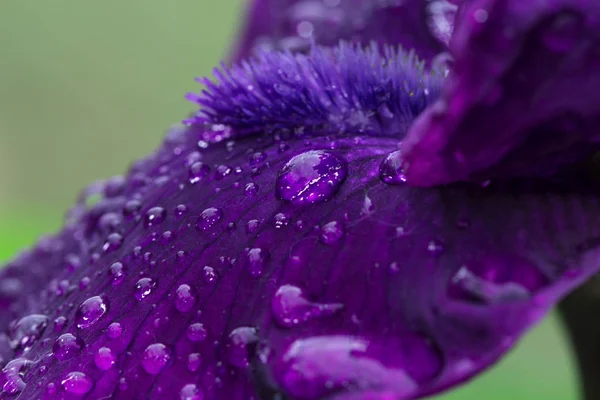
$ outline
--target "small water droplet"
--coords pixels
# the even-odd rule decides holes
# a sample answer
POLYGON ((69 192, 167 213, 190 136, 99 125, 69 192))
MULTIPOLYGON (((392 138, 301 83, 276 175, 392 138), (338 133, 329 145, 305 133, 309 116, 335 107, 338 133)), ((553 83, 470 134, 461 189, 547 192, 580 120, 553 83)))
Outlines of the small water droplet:
POLYGON ((195 384, 186 384, 180 391, 179 396, 180 394, 180 400, 204 400, 204 394, 202 389, 195 384))
POLYGON ((286 226, 289 224, 289 220, 288 216, 283 213, 279 213, 274 216, 274 222, 275 228, 281 228, 286 226))
POLYGON ((123 330, 121 324, 117 322, 113 322, 108 326, 107 331, 107 336, 112 339, 115 339, 121 336, 123 330))
POLYGON ((347 175, 347 162, 330 152, 321 150, 312 150, 293 157, 284 166, 278 176, 276 186, 277 196, 281 199, 297 204, 310 204, 328 200, 337 192, 347 175))
POLYGON ((258 191, 258 185, 257 185, 254 183, 251 182, 245 185, 244 191, 246 195, 246 196, 251 197, 255 195, 258 191))
POLYGON ((178 311, 183 313, 191 310, 194 306, 196 302, 196 298, 191 287, 186 284, 182 284, 177 288, 176 293, 175 306, 178 311))
POLYGON ((81 372, 71 372, 60 382, 65 392, 74 394, 79 395, 83 395, 87 393, 93 388, 94 382, 85 374, 81 372))
POLYGON ((78 329, 85 329, 91 326, 97 322, 106 312, 108 308, 107 300, 100 296, 93 296, 84 301, 79 307, 76 313, 76 321, 78 329))
POLYGON ((266 249, 258 248, 251 248, 246 253, 246 265, 249 272, 253 277, 257 277, 261 275, 264 271, 264 269, 270 257, 269 253, 266 249))
POLYGON ((114 353, 110 348, 106 347, 100 347, 94 356, 94 361, 96 366, 100 369, 105 371, 110 369, 114 366, 116 361, 116 357, 114 353))
POLYGON ((53 321, 54 323, 54 330, 55 332, 59 332, 62 331, 65 326, 67 322, 67 318, 63 316, 59 316, 53 321))
POLYGON ((153 207, 147 211, 144 222, 145 227, 150 227, 154 226, 159 225, 165 220, 166 214, 166 210, 161 207, 153 207))
POLYGON ((120 248, 123 242, 123 237, 118 233, 112 233, 107 236, 107 237, 105 242, 103 246, 103 251, 107 252, 111 252, 116 250, 120 248))
POLYGON ((196 223, 196 228, 202 231, 206 231, 210 229, 218 223, 223 217, 223 213, 221 209, 213 207, 211 207, 204 210, 199 217, 196 223))
POLYGON ((213 284, 217 281, 218 277, 218 275, 217 271, 213 268, 209 266, 205 266, 203 269, 203 274, 205 282, 209 284, 213 284))
POLYGON ((152 375, 156 375, 164 368, 171 358, 169 349, 164 344, 160 343, 155 343, 148 346, 144 351, 142 359, 142 366, 146 372, 152 375))
POLYGON ((188 210, 187 206, 183 204, 180 204, 176 206, 175 210, 175 214, 177 217, 181 217, 186 214, 188 210))
POLYGON ((137 300, 140 301, 147 297, 157 285, 157 284, 153 279, 148 277, 145 277, 138 280, 135 286, 134 290, 134 294, 137 300))
POLYGON ((192 353, 188 355, 187 364, 187 369, 191 372, 196 372, 200 367, 202 363, 202 359, 200 354, 198 353, 192 353))
POLYGON ((427 251, 434 255, 439 255, 443 253, 444 249, 444 245, 441 241, 434 239, 429 242, 428 244, 427 251))
POLYGON ((193 342, 197 342, 204 341, 207 337, 208 333, 206 329, 202 323, 198 322, 189 325, 186 334, 188 339, 193 342))
POLYGON ((402 184, 406 182, 406 176, 404 170, 404 163, 401 150, 397 150, 389 154, 382 162, 379 169, 380 179, 384 182, 390 184, 402 184))
POLYGON ((123 214, 127 219, 131 219, 137 215, 141 209, 142 205, 142 204, 139 200, 135 199, 127 201, 123 207, 123 214))
POLYGON ((246 225, 246 229, 248 233, 252 233, 256 232, 259 226, 260 226, 260 222, 258 220, 254 219, 253 220, 249 220, 246 225))
POLYGON ((109 268, 109 274, 111 278, 111 281, 112 285, 117 285, 121 283, 125 277, 126 275, 124 265, 120 262, 114 262, 109 268))
POLYGON ((57 338, 53 346, 53 352, 55 357, 60 361, 64 361, 68 360, 72 358, 80 352, 84 345, 82 340, 70 333, 65 333, 57 338))
POLYGON ((189 177, 189 181, 191 184, 195 184, 205 177, 210 173, 210 167, 202 162, 199 161, 192 163, 189 167, 188 173, 189 177))
POLYGON ((250 346, 258 342, 258 333, 256 328, 252 327, 238 327, 231 332, 228 337, 227 350, 227 362, 234 367, 242 368, 246 368, 249 366, 250 354, 250 346))
POLYGON ((337 221, 331 221, 321 227, 320 234, 320 238, 322 243, 330 245, 335 243, 339 241, 344 235, 344 231, 343 227, 341 223, 337 221))
POLYGON ((273 297, 271 303, 271 310, 276 321, 281 325, 289 328, 311 320, 315 318, 323 317, 333 315, 342 309, 344 305, 337 303, 318 303, 312 302, 306 298, 302 290, 298 287, 291 285, 283 285, 277 291, 273 297))

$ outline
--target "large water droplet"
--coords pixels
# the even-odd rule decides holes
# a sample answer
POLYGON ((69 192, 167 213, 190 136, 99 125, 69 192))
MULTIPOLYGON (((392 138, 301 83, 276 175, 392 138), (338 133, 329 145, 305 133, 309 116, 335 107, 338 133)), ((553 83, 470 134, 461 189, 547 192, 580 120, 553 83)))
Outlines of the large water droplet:
POLYGON ((186 284, 182 284, 177 288, 176 293, 175 306, 178 311, 182 312, 186 312, 192 309, 195 304, 196 300, 191 287, 186 284))
POLYGON ((276 187, 277 196, 282 199, 289 201, 295 204, 308 204, 325 201, 331 198, 339 189, 347 175, 347 165, 346 161, 328 151, 320 150, 313 150, 298 155, 289 160, 284 166, 277 178, 276 187))
POLYGON ((81 372, 71 372, 60 382, 65 392, 74 394, 79 395, 83 395, 89 392, 93 387, 94 383, 90 377, 85 374, 81 372))
POLYGON ((261 276, 270 257, 269 253, 266 249, 258 248, 252 248, 247 251, 246 256, 246 266, 250 274, 255 277, 261 276))
POLYGON ((79 307, 76 313, 76 321, 78 329, 85 329, 91 326, 99 320, 106 312, 108 308, 107 300, 100 296, 93 296, 84 301, 79 307))
POLYGON ((271 301, 271 310, 276 321, 281 325, 285 327, 292 327, 316 318, 321 317, 329 316, 334 314, 342 309, 344 305, 337 303, 318 303, 312 302, 305 297, 302 289, 292 285, 283 285, 277 291, 271 301))
POLYGON ((204 394, 201 388, 194 384, 186 384, 180 391, 180 400, 203 400, 204 398, 204 394))
POLYGON ((250 352, 251 351, 250 346, 258 342, 258 333, 256 328, 252 327, 238 327, 231 332, 228 338, 227 349, 227 362, 231 365, 240 368, 245 368, 249 366, 250 352))
POLYGON ((54 355, 59 361, 63 361, 68 360, 72 358, 80 352, 84 345, 82 340, 70 333, 65 333, 57 338, 53 346, 53 351, 54 355))
POLYGON ((96 366, 100 369, 105 371, 111 369, 114 365, 116 361, 116 357, 114 353, 110 348, 106 347, 102 347, 97 350, 94 356, 94 361, 96 366))
POLYGON ((380 165, 379 171, 380 175, 380 179, 386 183, 391 184, 401 184, 406 182, 406 177, 403 164, 404 164, 401 150, 398 150, 391 153, 384 159, 380 165))
POLYGON ((156 375, 164 368, 171 358, 169 349, 164 344, 160 343, 155 343, 148 346, 145 350, 142 357, 142 366, 146 372, 152 375, 156 375))
POLYGON ((0 378, 0 382, 3 382, 2 392, 10 395, 14 395, 23 391, 26 387, 26 382, 22 379, 26 371, 33 363, 33 362, 24 358, 16 358, 16 359, 9 361, 2 370, 2 377, 0 378))
POLYGON ((527 300, 533 293, 547 285, 548 279, 532 264, 522 259, 516 258, 508 258, 503 257, 489 257, 470 262, 462 266, 451 279, 449 283, 448 293, 451 298, 466 301, 483 304, 497 303, 514 301, 527 300))
POLYGON ((49 319, 46 315, 38 314, 31 314, 20 319, 11 330, 11 346, 15 349, 26 349, 32 346, 33 343, 41 336, 48 324, 49 319))
POLYGON ((135 286, 134 290, 134 294, 137 300, 141 301, 146 297, 151 294, 152 290, 158 285, 153 279, 148 277, 145 277, 138 280, 135 286))
POLYGON ((221 209, 213 207, 211 207, 204 210, 199 217, 196 223, 196 227, 200 230, 205 231, 209 230, 211 228, 221 220, 223 216, 223 213, 221 209))

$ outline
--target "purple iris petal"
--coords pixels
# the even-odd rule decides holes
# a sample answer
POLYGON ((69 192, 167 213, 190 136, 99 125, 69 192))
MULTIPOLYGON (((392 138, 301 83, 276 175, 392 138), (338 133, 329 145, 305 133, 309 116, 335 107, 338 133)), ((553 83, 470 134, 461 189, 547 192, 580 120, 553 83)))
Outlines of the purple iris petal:
POLYGON ((456 60, 438 102, 418 119, 405 144, 406 179, 413 184, 425 186, 462 180, 483 180, 494 177, 527 176, 549 176, 565 165, 584 159, 600 149, 597 120, 600 113, 600 79, 597 71, 600 64, 600 3, 586 0, 523 1, 519 0, 464 1, 450 47, 456 60))
MULTIPOLYGON (((277 126, 266 111, 263 130, 238 131, 219 122, 237 113, 213 113, 213 123, 172 129, 158 151, 133 165, 126 177, 93 186, 69 214, 65 228, 10 263, 0 274, 1 315, 2 398, 19 395, 23 398, 222 399, 274 398, 276 394, 295 399, 413 399, 446 389, 491 365, 561 297, 598 270, 600 228, 593 218, 600 213, 595 186, 571 183, 516 182, 486 186, 455 185, 438 188, 414 188, 389 178, 388 155, 396 151, 403 132, 372 131, 367 134, 331 132, 332 125, 277 126)), ((207 103, 237 104, 225 82, 202 96, 207 103)), ((391 68, 380 73, 385 82, 404 82, 401 71, 391 68)), ((310 64, 310 58, 281 55, 270 62, 310 64)), ((261 88, 235 87, 242 99, 264 95, 261 88)), ((296 83, 295 91, 315 83, 309 67, 296 83)), ((328 58, 322 78, 344 77, 328 58)), ((345 49, 362 66, 374 53, 345 49)), ((377 92, 357 92, 356 96, 374 105, 377 92)), ((391 85, 390 93, 400 100, 407 85, 391 85)), ((271 71, 274 67, 255 62, 248 71, 271 71)), ((235 82, 253 79, 234 69, 235 82)), ((246 115, 256 119, 257 107, 246 115)))
POLYGON ((380 44, 399 44, 408 49, 415 49, 421 57, 428 61, 446 49, 446 42, 452 29, 454 7, 444 0, 400 0, 385 1, 363 0, 250 0, 247 21, 232 59, 237 62, 256 54, 261 50, 280 50, 307 51, 312 41, 325 46, 334 46, 342 39, 354 42, 366 43, 374 41, 380 44))

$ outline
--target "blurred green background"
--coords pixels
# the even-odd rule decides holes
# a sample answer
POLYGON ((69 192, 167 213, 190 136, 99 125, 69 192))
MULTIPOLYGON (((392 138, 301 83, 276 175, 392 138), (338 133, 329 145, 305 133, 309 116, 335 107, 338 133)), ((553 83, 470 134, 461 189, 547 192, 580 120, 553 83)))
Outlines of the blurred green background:
MULTIPOLYGON (((159 143, 165 128, 185 117, 192 108, 183 98, 185 92, 199 89, 192 77, 208 74, 224 55, 233 37, 242 8, 242 0, 113 0, 91 1, 59 0, 1 0, 0 5, 0 260, 5 260, 40 235, 58 229, 63 213, 80 189, 94 180, 122 173, 131 161, 147 153, 159 143)), ((572 363, 558 320, 553 315, 532 332, 517 349, 496 367, 471 384, 439 399, 452 400, 575 400, 577 391, 572 363)))

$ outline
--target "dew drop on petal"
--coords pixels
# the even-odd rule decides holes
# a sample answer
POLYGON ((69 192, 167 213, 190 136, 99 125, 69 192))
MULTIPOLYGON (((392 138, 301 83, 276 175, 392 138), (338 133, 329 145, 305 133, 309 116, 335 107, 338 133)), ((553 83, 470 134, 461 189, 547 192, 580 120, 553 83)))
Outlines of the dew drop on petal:
POLYGON ((169 361, 171 357, 170 352, 164 344, 160 343, 155 343, 148 346, 144 351, 142 358, 142 366, 146 372, 152 375, 158 374, 166 365, 169 361))
POLYGON ((209 166, 199 161, 198 161, 191 164, 189 168, 189 182, 193 184, 198 182, 209 174, 210 170, 209 166))
POLYGON ((246 256, 246 266, 248 271, 253 277, 257 277, 261 275, 264 271, 264 269, 270 257, 269 251, 261 248, 252 248, 247 251, 246 256))
POLYGON ((234 367, 243 368, 248 368, 250 361, 250 346, 258 342, 258 333, 256 328, 252 327, 238 327, 231 332, 228 337, 227 348, 227 362, 234 367))
POLYGON ((204 281, 208 284, 213 284, 217 281, 218 277, 218 273, 215 270, 215 269, 209 266, 204 266, 203 271, 204 281))
POLYGON ((54 355, 59 361, 63 361, 68 360, 72 358, 80 352, 84 345, 82 340, 70 333, 65 333, 57 338, 53 346, 53 351, 54 355))
POLYGON ((309 301, 300 288, 292 285, 282 285, 276 292, 271 301, 271 310, 275 319, 281 326, 290 328, 301 324, 316 318, 329 316, 334 314, 342 309, 344 305, 337 303, 317 303, 309 301))
POLYGON ((312 150, 295 156, 286 163, 278 175, 276 183, 276 193, 279 198, 297 204, 310 204, 328 200, 337 192, 347 175, 348 169, 346 161, 330 152, 322 150, 312 150))
POLYGON ((196 223, 196 228, 202 231, 207 231, 220 221, 223 217, 223 213, 221 209, 213 207, 211 207, 204 210, 199 217, 196 223))
POLYGON ((134 294, 137 300, 140 301, 146 297, 151 294, 152 290, 158 285, 153 279, 148 277, 145 277, 138 280, 135 286, 134 290, 134 294))
POLYGON ((190 286, 186 284, 182 284, 176 289, 175 300, 175 306, 178 311, 183 313, 188 311, 192 309, 196 302, 196 298, 190 286))
POLYGON ((401 150, 396 150, 388 155, 381 163, 379 169, 380 179, 384 182, 390 184, 402 184, 406 182, 406 177, 403 165, 404 163, 401 150))
POLYGON ((180 400, 203 400, 204 398, 204 394, 201 388, 199 387, 195 384, 186 384, 180 391, 180 400))
POLYGON ((147 211, 145 216, 144 223, 145 227, 150 227, 154 226, 159 225, 165 220, 166 214, 166 210, 161 207, 153 207, 147 211))
POLYGON ((65 392, 78 395, 83 395, 89 392, 93 387, 94 383, 90 377, 85 374, 81 372, 71 372, 60 382, 65 392))
POLYGON ((251 197, 255 195, 258 191, 258 187, 255 183, 251 182, 247 184, 246 183, 244 190, 246 196, 251 197))
POLYGON ((114 365, 116 361, 116 357, 114 353, 110 348, 106 347, 102 347, 97 350, 94 356, 94 361, 96 366, 100 369, 105 371, 111 369, 114 365))
POLYGON ((94 296, 85 300, 78 308, 76 314, 76 321, 78 329, 85 329, 91 326, 99 320, 106 312, 108 308, 107 300, 100 296, 94 296))
POLYGON ((196 322, 198 323, 193 323, 188 326, 186 333, 188 339, 193 342, 199 342, 204 341, 207 337, 208 333, 206 329, 202 323, 196 322))
POLYGON ((187 369, 191 372, 196 372, 200 367, 202 363, 202 359, 200 354, 198 353, 192 353, 188 355, 187 362, 187 369))
POLYGON ((30 347, 42 334, 48 325, 49 319, 46 315, 40 314, 31 314, 18 320, 17 322, 11 330, 11 344, 14 349, 22 349, 30 347))
POLYGON ((108 326, 107 331, 107 336, 112 339, 113 339, 117 338, 121 336, 123 330, 121 324, 117 322, 113 322, 108 326))
POLYGON ((117 285, 121 283, 125 277, 126 276, 125 269, 124 265, 120 262, 114 262, 109 268, 109 274, 111 278, 111 281, 112 285, 117 285))
POLYGON ((331 221, 321 227, 320 232, 320 239, 322 243, 327 244, 332 244, 338 242, 344 235, 344 231, 343 227, 341 223, 337 221, 331 221))

